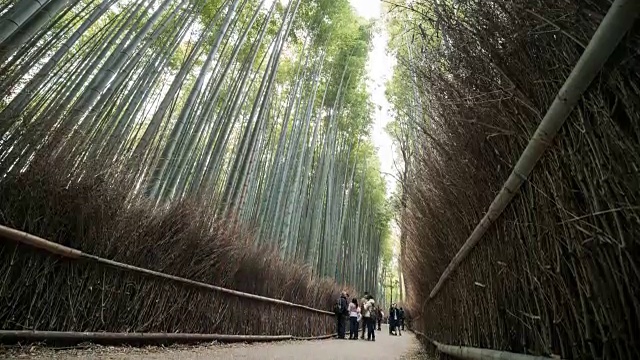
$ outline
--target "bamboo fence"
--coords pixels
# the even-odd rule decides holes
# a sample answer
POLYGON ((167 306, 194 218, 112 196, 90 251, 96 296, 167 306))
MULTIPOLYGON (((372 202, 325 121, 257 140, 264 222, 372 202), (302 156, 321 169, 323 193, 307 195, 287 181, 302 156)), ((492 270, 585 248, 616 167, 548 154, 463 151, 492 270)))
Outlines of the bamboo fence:
POLYGON ((0 224, 0 236, 18 243, 44 250, 57 255, 71 259, 82 259, 109 266, 122 270, 138 273, 158 278, 165 279, 188 285, 218 292, 234 296, 278 305, 298 308, 317 313, 326 315, 335 316, 333 312, 312 308, 308 306, 293 303, 286 301, 257 295, 225 288, 151 270, 119 262, 106 259, 79 251, 53 242, 28 233, 4 226, 0 224))
POLYGON ((581 98, 593 80, 598 74, 623 37, 629 30, 640 12, 640 2, 636 0, 616 0, 601 23, 578 62, 560 90, 552 104, 513 169, 509 177, 489 207, 486 213, 444 271, 438 281, 429 294, 430 299, 434 298, 446 281, 482 238, 492 224, 496 221, 518 193, 523 183, 527 180, 534 168, 545 152, 553 143, 554 138, 581 98))
POLYGON ((440 343, 570 359, 636 359, 640 357, 640 310, 638 259, 640 228, 638 224, 640 191, 638 187, 640 102, 637 49, 640 43, 640 23, 629 24, 637 14, 638 2, 623 2, 631 8, 615 10, 622 2, 601 0, 560 2, 519 0, 489 3, 417 0, 406 17, 419 29, 409 34, 413 55, 398 59, 409 79, 414 75, 421 107, 422 118, 406 118, 414 137, 407 140, 414 147, 405 185, 407 203, 400 226, 406 239, 402 263, 413 326, 440 343), (576 72, 594 35, 608 50, 594 54, 604 66, 578 81, 584 92, 565 99, 558 91, 576 72), (552 104, 563 112, 578 99, 563 125, 540 137, 540 125, 552 104), (627 20, 612 23, 614 28, 631 27, 616 46, 620 34, 607 38, 599 28, 611 20, 610 9, 627 20), (521 169, 524 148, 533 149, 535 167, 521 169), (497 189, 511 179, 496 198, 497 189), (494 209, 505 211, 498 217, 494 209), (547 139, 541 146, 536 139, 547 139))

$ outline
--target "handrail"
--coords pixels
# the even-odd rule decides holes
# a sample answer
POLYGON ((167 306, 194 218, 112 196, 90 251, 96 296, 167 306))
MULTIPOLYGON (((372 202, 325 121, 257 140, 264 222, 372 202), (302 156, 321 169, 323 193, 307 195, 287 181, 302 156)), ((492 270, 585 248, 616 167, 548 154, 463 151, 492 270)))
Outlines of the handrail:
POLYGON ((624 36, 631 27, 640 10, 640 0, 616 0, 612 5, 596 31, 587 47, 559 92, 504 185, 491 204, 487 212, 444 271, 431 292, 428 299, 432 299, 438 292, 446 281, 481 239, 490 227, 500 216, 518 192, 547 148, 551 145, 555 136, 593 80, 597 75, 624 36))
POLYGON ((5 226, 0 225, 0 238, 5 238, 26 245, 44 250, 57 255, 71 259, 83 259, 110 266, 120 269, 169 280, 239 297, 286 306, 298 308, 321 314, 336 316, 333 312, 317 309, 304 305, 292 303, 288 301, 271 298, 225 288, 192 280, 185 278, 164 273, 131 265, 103 258, 80 251, 45 239, 22 231, 5 226))

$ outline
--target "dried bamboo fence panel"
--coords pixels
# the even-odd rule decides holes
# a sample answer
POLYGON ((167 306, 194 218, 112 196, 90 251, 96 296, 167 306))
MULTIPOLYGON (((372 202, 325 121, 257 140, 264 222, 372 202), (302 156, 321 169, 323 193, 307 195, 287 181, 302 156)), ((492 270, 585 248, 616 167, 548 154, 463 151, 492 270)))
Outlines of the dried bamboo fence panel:
POLYGON ((504 183, 558 92, 610 7, 611 1, 517 1, 486 3, 463 2, 447 3, 425 0, 414 3, 415 10, 424 11, 424 23, 437 20, 443 42, 420 53, 421 57, 415 67, 429 124, 417 130, 416 148, 407 185, 407 209, 401 223, 407 243, 403 265, 413 327, 441 343, 569 359, 640 359, 640 212, 640 86, 640 60, 636 55, 640 44, 640 27, 636 21, 582 97, 518 194, 434 298, 427 300, 434 286, 495 197, 497 188, 504 183))
POLYGON ((334 319, 325 311, 310 311, 311 308, 329 310, 340 290, 333 281, 314 278, 308 268, 293 262, 282 262, 274 250, 253 245, 249 231, 228 227, 224 221, 215 221, 196 204, 180 203, 156 212, 141 199, 130 199, 120 180, 91 175, 78 182, 69 182, 63 171, 54 171, 56 167, 36 165, 25 173, 0 182, 0 223, 38 235, 40 239, 17 232, 9 232, 14 239, 26 239, 42 248, 44 237, 55 241, 52 251, 75 259, 54 256, 40 249, 5 241, 0 241, 0 300, 3 304, 0 314, 0 329, 75 332, 231 334, 306 337, 323 336, 334 332, 334 319), (127 272, 114 267, 118 263, 130 265, 127 272))

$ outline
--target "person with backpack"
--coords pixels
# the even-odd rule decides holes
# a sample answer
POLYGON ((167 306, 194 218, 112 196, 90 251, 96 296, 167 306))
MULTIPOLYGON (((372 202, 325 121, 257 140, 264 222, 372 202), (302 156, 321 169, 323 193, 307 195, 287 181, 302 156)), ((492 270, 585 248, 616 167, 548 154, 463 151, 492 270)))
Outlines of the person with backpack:
MULTIPOLYGON (((361 306, 362 312, 364 312, 364 306, 366 303, 370 298, 370 296, 368 292, 365 292, 363 297, 361 300, 362 308, 361 306)), ((364 339, 366 327, 366 324, 364 320, 364 317, 362 317, 361 326, 362 324, 362 333, 360 338, 363 339, 364 339)))
POLYGON ((347 296, 346 291, 342 291, 340 296, 334 306, 334 312, 336 316, 337 326, 337 334, 338 339, 345 339, 346 332, 345 325, 345 317, 348 313, 348 307, 347 296))
POLYGON ((374 304, 371 309, 371 320, 374 331, 376 329, 376 325, 378 322, 378 318, 379 312, 378 305, 374 303, 374 304))
POLYGON ((364 306, 364 313, 363 318, 367 328, 367 341, 375 341, 375 302, 371 296, 364 306))

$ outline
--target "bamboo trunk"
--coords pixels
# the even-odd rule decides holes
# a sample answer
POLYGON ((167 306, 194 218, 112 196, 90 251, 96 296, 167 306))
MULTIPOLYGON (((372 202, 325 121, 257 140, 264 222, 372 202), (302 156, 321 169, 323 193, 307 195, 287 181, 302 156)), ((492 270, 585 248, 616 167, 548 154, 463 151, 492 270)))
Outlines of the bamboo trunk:
POLYGON ((0 40, 0 44, 3 44, 5 40, 9 37, 23 24, 34 14, 38 12, 41 8, 47 4, 47 1, 43 0, 25 0, 18 2, 6 13, 0 18, 0 40))

